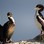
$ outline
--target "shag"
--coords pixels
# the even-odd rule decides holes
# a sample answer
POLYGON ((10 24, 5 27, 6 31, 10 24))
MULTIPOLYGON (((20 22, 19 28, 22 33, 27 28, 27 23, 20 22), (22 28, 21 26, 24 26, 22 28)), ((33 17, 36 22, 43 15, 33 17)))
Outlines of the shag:
POLYGON ((9 20, 9 21, 6 22, 3 26, 3 42, 10 41, 10 40, 15 28, 15 21, 13 17, 12 18, 12 14, 13 13, 9 12, 8 11, 7 16, 9 20))
POLYGON ((42 4, 38 4, 35 9, 36 9, 36 13, 35 13, 37 21, 41 24, 41 34, 44 34, 43 31, 44 33, 44 18, 41 12, 44 10, 44 6, 42 4))

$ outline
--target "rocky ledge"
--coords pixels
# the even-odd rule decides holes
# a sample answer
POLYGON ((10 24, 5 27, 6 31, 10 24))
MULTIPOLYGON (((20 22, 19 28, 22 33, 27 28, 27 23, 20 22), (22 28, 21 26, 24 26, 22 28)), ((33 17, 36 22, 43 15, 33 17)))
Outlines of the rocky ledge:
MULTIPOLYGON (((23 41, 23 40, 16 42, 4 43, 7 44, 44 44, 44 34, 42 35, 38 35, 32 39, 27 40, 23 41)), ((1 41, 0 44, 3 44, 1 41)))

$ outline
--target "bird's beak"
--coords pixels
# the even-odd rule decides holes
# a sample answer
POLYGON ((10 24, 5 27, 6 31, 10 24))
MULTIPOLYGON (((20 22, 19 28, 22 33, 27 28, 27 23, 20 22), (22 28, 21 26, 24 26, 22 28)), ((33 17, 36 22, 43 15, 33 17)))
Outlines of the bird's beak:
POLYGON ((40 10, 41 8, 36 7, 35 10, 40 10))

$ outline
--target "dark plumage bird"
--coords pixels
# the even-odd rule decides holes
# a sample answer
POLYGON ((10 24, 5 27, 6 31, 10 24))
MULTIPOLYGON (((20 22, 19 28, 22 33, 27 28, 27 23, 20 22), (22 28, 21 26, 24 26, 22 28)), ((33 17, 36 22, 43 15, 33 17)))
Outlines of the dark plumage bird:
POLYGON ((12 18, 12 13, 10 12, 8 12, 7 15, 8 19, 10 20, 6 22, 3 26, 3 42, 9 41, 14 31, 15 27, 15 21, 13 17, 12 18))
POLYGON ((3 39, 3 27, 4 26, 0 25, 0 40, 2 43, 3 39))
POLYGON ((43 31, 44 31, 44 18, 41 12, 44 10, 44 6, 40 4, 37 5, 35 9, 36 9, 36 13, 35 14, 36 16, 35 15, 36 18, 38 23, 40 23, 38 24, 39 26, 41 25, 41 34, 43 34, 43 31), (41 24, 39 25, 39 24, 41 24))

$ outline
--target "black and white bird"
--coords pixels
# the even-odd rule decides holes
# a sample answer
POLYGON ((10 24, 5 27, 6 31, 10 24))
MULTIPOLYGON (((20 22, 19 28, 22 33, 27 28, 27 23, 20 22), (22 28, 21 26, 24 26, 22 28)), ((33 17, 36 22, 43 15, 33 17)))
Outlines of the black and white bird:
POLYGON ((36 9, 35 15, 36 19, 35 18, 37 25, 37 27, 38 25, 41 30, 41 34, 44 34, 44 18, 41 12, 44 10, 44 6, 42 4, 38 4, 35 9, 36 9))
POLYGON ((9 20, 9 21, 6 22, 3 26, 3 42, 10 41, 10 40, 15 28, 15 21, 13 17, 12 18, 12 14, 13 13, 9 12, 8 11, 7 16, 9 20))

